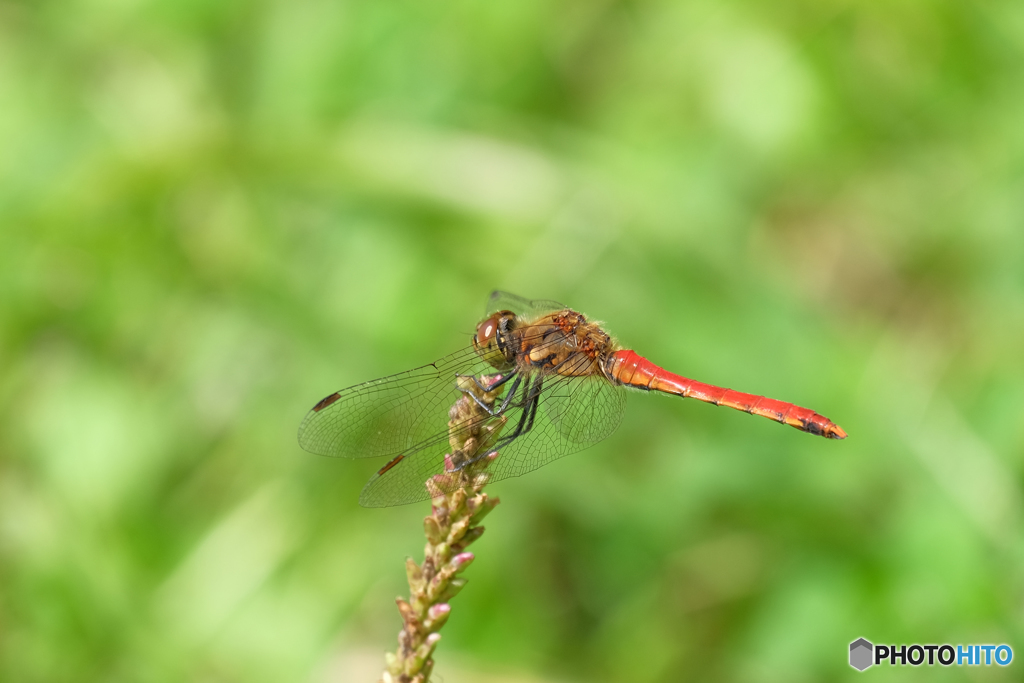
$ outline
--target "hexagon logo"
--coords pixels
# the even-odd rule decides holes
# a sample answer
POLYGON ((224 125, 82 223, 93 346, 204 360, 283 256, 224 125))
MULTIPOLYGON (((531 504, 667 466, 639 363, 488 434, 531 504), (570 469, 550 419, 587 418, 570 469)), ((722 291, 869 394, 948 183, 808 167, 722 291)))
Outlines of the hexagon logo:
POLYGON ((873 665, 873 644, 862 637, 850 643, 849 654, 849 665, 859 671, 863 671, 873 665))

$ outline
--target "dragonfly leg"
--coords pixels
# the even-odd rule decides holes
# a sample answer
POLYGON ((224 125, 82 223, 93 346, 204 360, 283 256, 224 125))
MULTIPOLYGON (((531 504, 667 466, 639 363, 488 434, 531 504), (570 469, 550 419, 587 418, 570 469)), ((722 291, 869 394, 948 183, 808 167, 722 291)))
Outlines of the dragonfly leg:
POLYGON ((520 386, 522 379, 521 377, 517 376, 501 405, 496 412, 498 414, 503 414, 507 409, 520 386))
MULTIPOLYGON (((500 415, 504 412, 515 394, 521 382, 522 378, 516 375, 516 379, 511 386, 509 392, 503 400, 501 405, 496 409, 490 407, 478 396, 470 390, 460 389, 464 394, 469 396, 484 410, 493 417, 500 415)), ((477 382, 478 386, 486 391, 486 389, 477 382)), ((466 377, 463 374, 458 377, 466 377)), ((509 374, 509 379, 513 376, 509 374)), ((473 377, 474 381, 477 378, 473 377)))
POLYGON ((480 382, 479 378, 475 375, 470 375, 456 374, 456 378, 466 378, 472 380, 480 390, 488 394, 498 387, 504 384, 517 375, 517 373, 514 369, 513 371, 500 377, 493 382, 486 385, 480 382))
POLYGON ((539 375, 533 384, 527 386, 525 392, 526 396, 523 405, 523 411, 518 424, 513 432, 499 440, 499 445, 495 447, 492 451, 496 451, 507 445, 527 431, 533 426, 533 419, 535 415, 541 389, 543 382, 543 376, 539 375))
POLYGON ((540 394, 544 377, 540 377, 538 380, 536 389, 532 401, 529 420, 524 432, 529 432, 533 427, 539 403, 540 394))
MULTIPOLYGON (((509 373, 499 378, 485 387, 481 386, 484 391, 488 393, 501 386, 510 380, 514 377, 518 376, 517 372, 514 370, 509 373)), ((478 385, 480 384, 478 380, 478 385)))
POLYGON ((461 465, 458 469, 461 469, 497 452, 512 442, 520 436, 528 432, 533 428, 543 382, 543 375, 539 375, 534 383, 526 385, 525 392, 526 396, 522 413, 515 429, 512 433, 499 439, 498 443, 494 447, 461 465))

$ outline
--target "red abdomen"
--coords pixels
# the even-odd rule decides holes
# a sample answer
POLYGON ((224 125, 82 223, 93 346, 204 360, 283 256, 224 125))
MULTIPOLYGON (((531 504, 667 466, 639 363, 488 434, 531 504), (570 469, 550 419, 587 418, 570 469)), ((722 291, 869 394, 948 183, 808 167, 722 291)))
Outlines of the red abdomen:
POLYGON ((847 436, 844 430, 827 418, 809 409, 794 404, 736 391, 688 379, 667 371, 631 350, 621 350, 612 354, 604 370, 609 379, 619 384, 691 398, 769 418, 809 433, 835 439, 843 439, 847 436))

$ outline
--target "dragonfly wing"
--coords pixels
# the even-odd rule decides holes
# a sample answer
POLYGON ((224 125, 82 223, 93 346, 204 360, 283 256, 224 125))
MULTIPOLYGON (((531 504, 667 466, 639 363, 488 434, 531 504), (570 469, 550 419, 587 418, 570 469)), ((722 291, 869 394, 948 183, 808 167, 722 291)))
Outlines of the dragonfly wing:
POLYGON ((395 455, 447 432, 448 410, 461 394, 456 387, 456 374, 478 375, 491 369, 470 347, 425 366, 343 389, 321 400, 306 416, 299 427, 298 440, 303 449, 320 455, 359 458, 395 455))
MULTIPOLYGON (((531 410, 530 404, 510 406, 504 414, 507 420, 501 435, 505 439, 520 434, 500 447, 498 457, 487 470, 494 481, 524 474, 563 456, 582 450, 607 437, 617 428, 625 408, 626 392, 599 377, 588 376, 574 377, 548 376, 543 379, 536 412, 531 410)), ((433 476, 444 472, 444 456, 451 451, 444 434, 388 462, 365 486, 359 502, 366 507, 382 507, 415 502, 429 498, 425 482, 433 476)), ((530 381, 524 379, 523 398, 529 392, 536 376, 530 381)))
POLYGON ((552 300, 529 300, 508 292, 497 290, 490 294, 485 312, 486 315, 505 310, 511 311, 519 316, 538 317, 551 312, 567 308, 562 304, 552 300))
POLYGON ((501 448, 498 457, 489 469, 492 481, 518 476, 539 468, 554 460, 585 449, 610 436, 620 424, 625 408, 625 393, 602 378, 591 376, 574 377, 547 377, 539 399, 533 425, 511 443, 501 448))
POLYGON ((542 407, 548 419, 557 429, 560 436, 569 444, 577 444, 584 448, 610 436, 617 428, 624 412, 627 393, 602 377, 588 376, 560 383, 542 397, 542 407))
MULTIPOLYGON (((384 465, 364 486, 358 502, 365 507, 385 507, 416 502, 430 498, 425 483, 434 476, 445 472, 445 456, 453 452, 449 440, 451 432, 447 429, 417 444, 384 465)), ((502 415, 506 420, 504 433, 508 433, 520 422, 523 412, 523 406, 510 404, 502 415)), ((459 432, 475 432, 478 427, 493 422, 496 418, 483 414, 479 419, 460 425, 459 432)), ((523 391, 523 383, 518 383, 519 391, 523 391)))

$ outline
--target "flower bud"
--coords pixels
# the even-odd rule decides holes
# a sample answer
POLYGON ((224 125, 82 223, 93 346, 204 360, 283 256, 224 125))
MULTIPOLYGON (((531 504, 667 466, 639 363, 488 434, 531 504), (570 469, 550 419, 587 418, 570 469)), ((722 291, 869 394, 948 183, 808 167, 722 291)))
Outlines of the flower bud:
POLYGON ((439 523, 434 515, 424 518, 424 526, 425 534, 429 543, 436 544, 442 541, 444 537, 439 523))
POLYGON ((450 614, 451 610, 450 606, 446 603, 434 604, 428 611, 424 626, 431 631, 437 631, 445 624, 450 614))
POLYGON ((452 569, 453 573, 457 574, 463 571, 472 563, 475 558, 473 553, 467 552, 456 554, 449 563, 449 565, 452 569))

